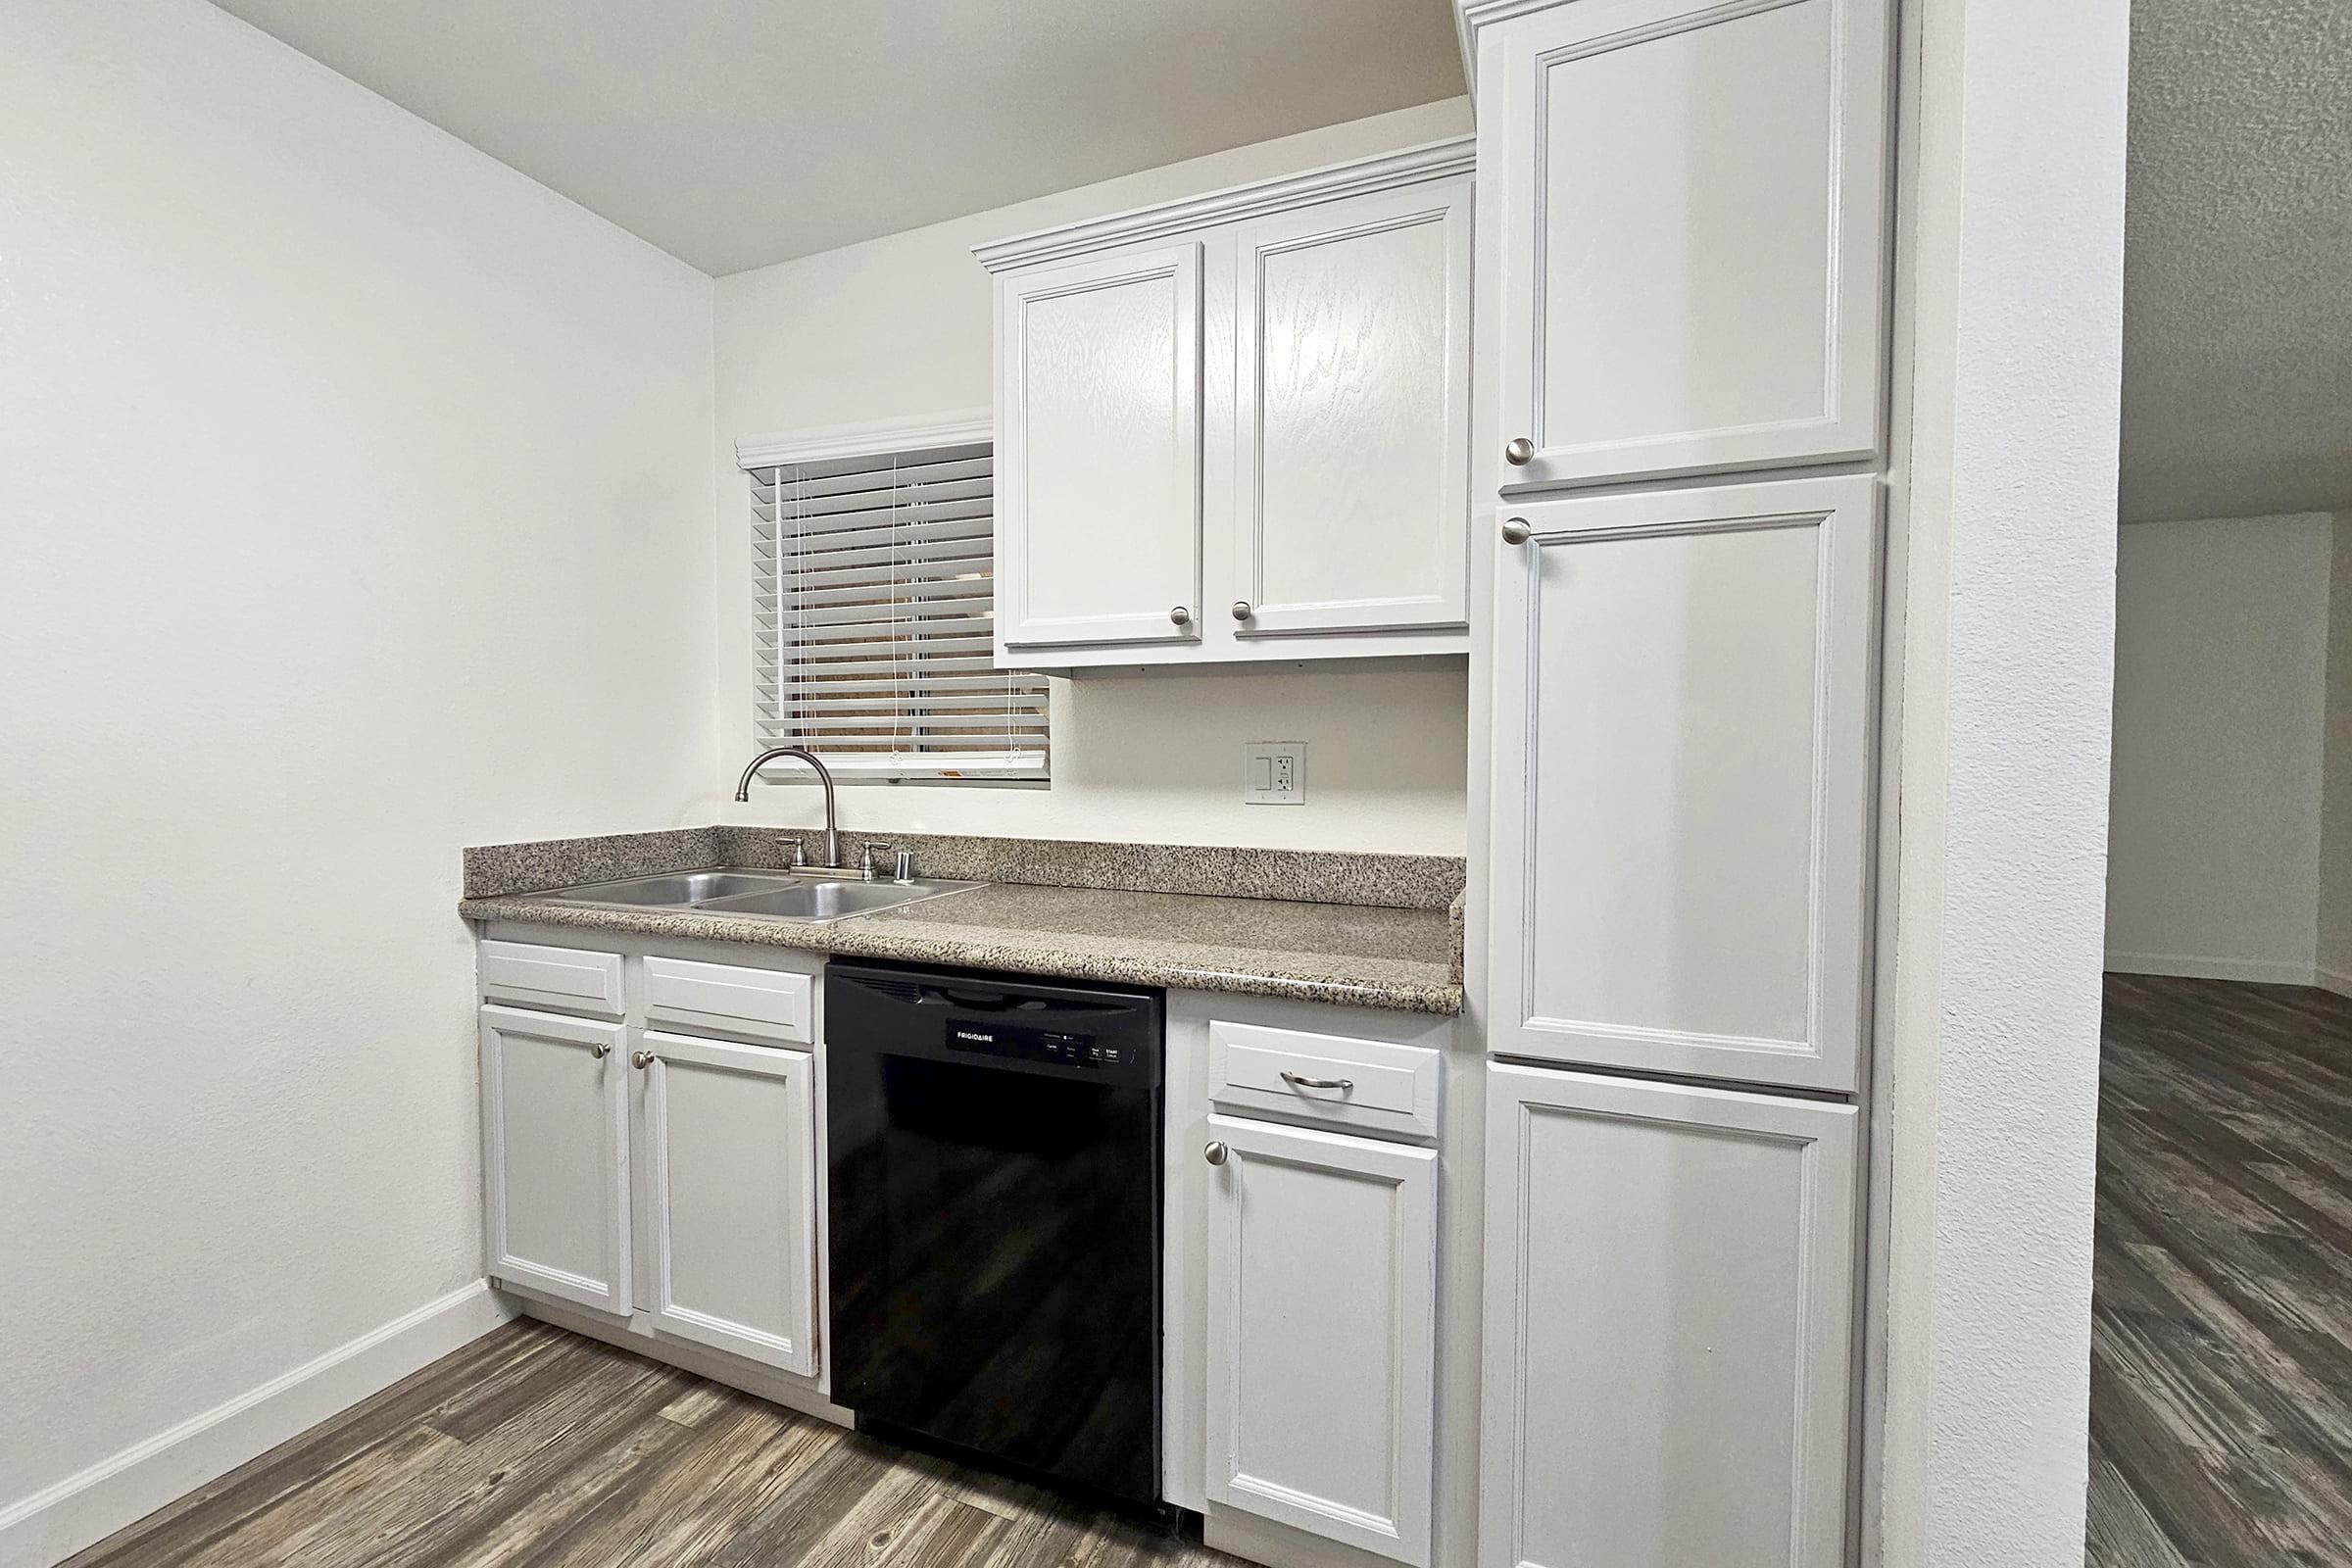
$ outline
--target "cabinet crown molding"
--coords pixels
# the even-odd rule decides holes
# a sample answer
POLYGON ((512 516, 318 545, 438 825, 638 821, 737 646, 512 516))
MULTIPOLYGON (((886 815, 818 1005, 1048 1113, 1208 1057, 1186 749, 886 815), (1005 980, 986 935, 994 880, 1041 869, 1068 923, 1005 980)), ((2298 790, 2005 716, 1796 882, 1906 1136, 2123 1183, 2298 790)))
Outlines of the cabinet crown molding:
POLYGON ((1214 192, 1018 235, 973 248, 973 256, 993 273, 1098 252, 1112 246, 1163 238, 1326 201, 1474 172, 1475 136, 1464 134, 1387 153, 1245 184, 1214 192))
POLYGON ((1530 13, 1556 7, 1562 0, 1456 0, 1455 15, 1457 33, 1467 83, 1474 101, 1477 91, 1478 34, 1485 26, 1530 13))

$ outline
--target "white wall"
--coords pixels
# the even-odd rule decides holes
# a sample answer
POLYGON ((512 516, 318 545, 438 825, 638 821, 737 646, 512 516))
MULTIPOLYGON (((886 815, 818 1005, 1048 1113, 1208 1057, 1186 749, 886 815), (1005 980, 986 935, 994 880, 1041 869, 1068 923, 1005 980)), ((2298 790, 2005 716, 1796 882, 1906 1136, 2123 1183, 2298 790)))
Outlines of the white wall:
POLYGON ((2327 514, 2132 524, 2121 531, 2118 564, 2114 747, 2107 907, 2107 965, 2116 970, 2310 984, 2317 954, 2331 529, 2327 514))
MULTIPOLYGON (((1419 672, 1265 671, 1053 682, 1054 786, 1049 790, 863 786, 844 791, 844 820, 895 829, 1462 854, 1468 684, 1460 667, 1419 672), (1241 805, 1242 746, 1251 739, 1303 739, 1310 743, 1306 803, 1277 808, 1241 805)), ((1283 138, 719 279, 717 286, 718 612, 722 751, 748 759, 751 742, 747 498, 732 456, 738 436, 981 407, 992 402, 990 287, 970 246, 1025 231, 1459 133, 1470 128, 1468 100, 1455 99, 1283 138)), ((748 808, 711 799, 733 820, 808 826, 818 820, 814 790, 779 787, 760 790, 748 808)))
MULTIPOLYGON (((455 913, 462 844, 673 824, 718 768, 711 710, 710 281, 198 0, 81 0, 0 8, 0 947, 7 976, 0 1172, 0 1523, 14 1504, 480 1276, 469 937, 455 913)), ((39 1520, 0 1544, 0 1558, 36 1552, 39 1520)))
POLYGON ((2322 986, 2352 996, 2352 514, 2338 514, 2331 520, 2331 552, 2325 709, 2322 829, 2316 979, 2322 986))
POLYGON ((1886 1020, 1876 1044, 1874 1188, 1886 1281, 1870 1561, 1910 1568, 2051 1568, 2082 1561, 2087 1373, 2114 592, 2128 0, 2052 7, 2035 0, 1923 0, 1909 7, 1904 105, 1913 126, 1901 206, 1902 289, 1911 341, 1907 479, 1897 747, 1896 895, 1886 1020))

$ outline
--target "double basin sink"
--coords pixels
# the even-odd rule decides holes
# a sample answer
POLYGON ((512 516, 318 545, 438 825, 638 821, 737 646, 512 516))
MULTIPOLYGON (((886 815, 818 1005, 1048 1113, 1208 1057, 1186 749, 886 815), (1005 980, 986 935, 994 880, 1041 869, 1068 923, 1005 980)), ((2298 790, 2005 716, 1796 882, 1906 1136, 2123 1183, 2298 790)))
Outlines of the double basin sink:
POLYGON ((568 888, 538 895, 551 902, 681 909, 821 922, 896 907, 982 885, 977 882, 929 879, 869 881, 831 873, 717 868, 652 875, 568 888))

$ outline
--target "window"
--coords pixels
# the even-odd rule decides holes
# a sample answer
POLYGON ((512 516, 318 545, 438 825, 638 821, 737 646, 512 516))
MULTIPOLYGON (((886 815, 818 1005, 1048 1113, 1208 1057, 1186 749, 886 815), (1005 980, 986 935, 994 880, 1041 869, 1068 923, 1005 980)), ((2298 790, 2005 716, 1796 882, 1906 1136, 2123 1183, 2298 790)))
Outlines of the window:
POLYGON ((802 745, 848 776, 939 779, 1044 779, 1048 772, 1048 703, 1045 677, 994 668, 993 457, 985 421, 928 428, 921 444, 895 445, 876 433, 843 441, 826 457, 822 438, 744 445, 738 452, 750 475, 754 513, 755 720, 757 745, 802 745), (761 456, 787 452, 794 460, 759 464, 761 456))

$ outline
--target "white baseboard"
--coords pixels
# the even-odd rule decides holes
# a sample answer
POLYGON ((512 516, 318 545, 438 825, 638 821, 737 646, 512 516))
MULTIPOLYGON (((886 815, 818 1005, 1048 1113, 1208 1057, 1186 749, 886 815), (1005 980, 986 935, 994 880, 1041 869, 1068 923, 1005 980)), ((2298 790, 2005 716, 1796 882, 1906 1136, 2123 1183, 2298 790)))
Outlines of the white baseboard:
POLYGON ((0 1564, 8 1568, 47 1568, 409 1375, 514 1317, 514 1308, 478 1281, 416 1309, 206 1412, 157 1434, 39 1492, 0 1508, 0 1564))
POLYGON ((2223 957, 2194 955, 2109 952, 2105 955, 2105 970, 2119 973, 2221 979, 2306 986, 2319 985, 2318 971, 2311 962, 2223 957))

